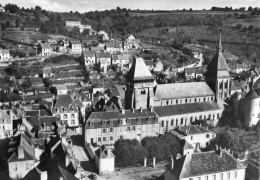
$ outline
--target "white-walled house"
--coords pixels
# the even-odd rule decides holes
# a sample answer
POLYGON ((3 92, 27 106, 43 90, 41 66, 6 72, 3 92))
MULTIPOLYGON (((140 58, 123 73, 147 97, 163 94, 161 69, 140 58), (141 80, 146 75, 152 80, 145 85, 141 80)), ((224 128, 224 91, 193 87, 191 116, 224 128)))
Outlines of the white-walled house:
POLYGON ((183 139, 192 146, 193 146, 193 149, 198 148, 203 148, 207 146, 210 140, 214 138, 216 135, 215 133, 203 127, 196 125, 191 125, 187 126, 180 126, 170 132, 177 136, 181 139, 183 139))
POLYGON ((70 45, 71 53, 75 54, 79 54, 82 53, 82 46, 80 42, 78 41, 70 41, 70 45))
POLYGON ((41 44, 41 55, 44 56, 48 56, 52 54, 52 49, 49 44, 41 44))
POLYGON ((100 63, 100 60, 105 61, 106 61, 106 63, 108 66, 111 65, 111 54, 108 52, 96 52, 96 63, 100 63))
POLYGON ((0 110, 0 139, 10 138, 13 134, 13 121, 12 116, 13 118, 12 111, 10 110, 0 110))
POLYGON ((231 153, 226 150, 220 148, 213 151, 203 152, 198 153, 188 154, 176 160, 172 160, 166 167, 165 180, 245 180, 245 176, 246 166, 237 160, 231 153))
POLYGON ((95 55, 94 51, 82 51, 82 59, 84 62, 86 67, 89 66, 93 66, 95 63, 95 55))
POLYGON ((5 49, 0 49, 0 63, 3 62, 9 61, 10 59, 10 54, 9 50, 5 49))
POLYGON ((33 169, 35 165, 34 163, 35 159, 25 151, 23 146, 19 146, 17 152, 14 152, 10 158, 9 157, 8 161, 9 179, 23 179, 27 173, 33 169))
POLYGON ((97 168, 100 175, 102 175, 109 174, 114 172, 115 164, 115 157, 113 153, 112 154, 112 149, 103 145, 98 149, 95 152, 95 160, 96 168, 97 168))
POLYGON ((68 93, 68 87, 64 85, 58 85, 60 86, 56 86, 57 91, 57 95, 66 94, 68 93))

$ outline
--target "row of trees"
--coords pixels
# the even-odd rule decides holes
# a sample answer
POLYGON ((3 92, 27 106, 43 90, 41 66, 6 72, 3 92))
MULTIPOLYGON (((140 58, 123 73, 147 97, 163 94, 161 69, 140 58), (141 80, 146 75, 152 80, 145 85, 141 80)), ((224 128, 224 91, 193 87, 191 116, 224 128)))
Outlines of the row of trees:
POLYGON ((161 161, 166 160, 171 156, 176 156, 179 151, 181 146, 180 144, 180 140, 175 136, 171 133, 165 133, 167 134, 160 135, 157 137, 146 137, 142 139, 141 144, 135 139, 131 140, 127 139, 121 139, 116 141, 114 146, 115 148, 114 152, 113 152, 116 158, 115 159, 116 166, 121 167, 132 166, 140 164, 144 164, 143 163, 145 156, 149 160, 150 160, 154 157, 156 157, 157 161, 161 161))

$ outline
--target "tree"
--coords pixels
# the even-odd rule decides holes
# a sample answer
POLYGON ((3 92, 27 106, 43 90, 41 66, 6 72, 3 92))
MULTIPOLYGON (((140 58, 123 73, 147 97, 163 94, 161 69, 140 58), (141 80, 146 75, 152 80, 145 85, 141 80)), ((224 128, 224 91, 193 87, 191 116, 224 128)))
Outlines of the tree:
POLYGON ((54 84, 53 83, 49 78, 44 78, 43 81, 46 87, 49 87, 54 84))
POLYGON ((131 140, 127 139, 120 139, 116 141, 114 146, 115 148, 113 152, 115 156, 115 162, 116 166, 123 167, 139 164, 140 164, 143 162, 144 158, 148 156, 148 154, 147 150, 143 147, 141 145, 136 139, 131 140))
POLYGON ((5 10, 10 12, 11 13, 18 13, 20 9, 19 8, 16 4, 9 4, 11 3, 5 5, 5 10))
POLYGON ((250 5, 248 8, 248 11, 252 11, 253 9, 250 5))
POLYGON ((237 29, 240 29, 244 26, 240 23, 238 23, 236 26, 237 29))
POLYGON ((21 86, 22 86, 25 92, 29 89, 32 85, 30 78, 26 78, 23 82, 21 86))

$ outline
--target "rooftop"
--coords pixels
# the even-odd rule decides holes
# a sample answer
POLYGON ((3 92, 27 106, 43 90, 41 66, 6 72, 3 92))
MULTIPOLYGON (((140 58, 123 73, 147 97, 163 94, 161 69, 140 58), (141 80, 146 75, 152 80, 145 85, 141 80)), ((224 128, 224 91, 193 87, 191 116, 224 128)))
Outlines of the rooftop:
POLYGON ((199 103, 196 103, 182 104, 167 106, 160 106, 154 107, 154 111, 160 116, 158 117, 164 117, 177 115, 184 114, 194 113, 199 112, 203 112, 217 110, 221 110, 222 108, 218 103, 214 102, 203 102, 199 103))
MULTIPOLYGON (((215 173, 224 172, 239 169, 245 169, 246 167, 232 156, 230 153, 224 150, 220 150, 222 151, 222 158, 217 152, 213 151, 205 152, 198 153, 188 154, 176 160, 173 170, 171 170, 177 177, 178 178, 187 178, 191 177, 198 176, 215 173)), ((167 169, 170 169, 169 165, 167 169)))
POLYGON ((160 100, 175 99, 186 98, 197 97, 212 96, 216 95, 214 93, 208 85, 204 82, 190 82, 186 83, 182 83, 164 84, 158 84, 156 87, 155 96, 155 100, 160 100))
POLYGON ((196 125, 191 125, 187 126, 180 126, 172 131, 175 131, 173 132, 179 133, 185 135, 193 135, 198 134, 209 133, 213 133, 213 132, 203 127, 196 125))

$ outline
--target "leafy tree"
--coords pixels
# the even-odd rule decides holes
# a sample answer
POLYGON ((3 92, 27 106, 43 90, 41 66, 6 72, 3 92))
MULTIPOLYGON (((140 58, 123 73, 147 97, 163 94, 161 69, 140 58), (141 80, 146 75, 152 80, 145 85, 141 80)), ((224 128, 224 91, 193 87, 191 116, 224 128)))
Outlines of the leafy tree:
POLYGON ((54 84, 53 83, 49 78, 44 78, 43 81, 46 87, 49 87, 54 84))
POLYGON ((253 9, 250 5, 248 8, 248 11, 252 11, 253 9))
POLYGON ((30 78, 26 78, 23 82, 21 86, 22 86, 25 92, 32 86, 32 82, 31 82, 30 78))
POLYGON ((237 29, 240 29, 244 26, 240 23, 238 23, 236 26, 237 29))
POLYGON ((11 3, 5 5, 5 10, 9 11, 11 13, 18 13, 20 9, 16 4, 9 4, 11 3))
POLYGON ((116 166, 123 167, 139 164, 140 164, 143 162, 144 158, 148 156, 148 154, 147 150, 143 147, 141 145, 136 139, 131 140, 127 139, 120 139, 116 141, 114 146, 115 148, 113 154, 114 152, 115 158, 115 162, 116 166))

